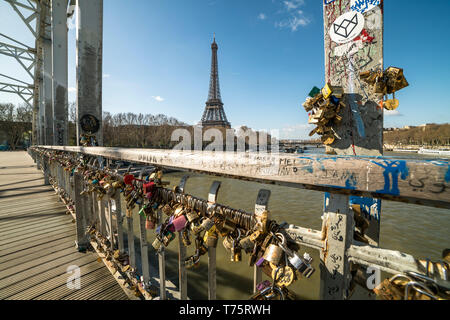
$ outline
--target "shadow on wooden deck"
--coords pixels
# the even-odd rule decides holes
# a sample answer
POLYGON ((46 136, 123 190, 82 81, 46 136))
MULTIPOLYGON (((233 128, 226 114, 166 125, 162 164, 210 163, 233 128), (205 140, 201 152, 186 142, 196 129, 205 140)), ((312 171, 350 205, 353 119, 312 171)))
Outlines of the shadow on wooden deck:
POLYGON ((72 222, 72 217, 65 214, 66 210, 65 206, 61 203, 51 187, 44 185, 43 176, 36 168, 32 160, 26 152, 1 152, 0 157, 0 299, 19 300, 122 300, 129 299, 104 264, 97 261, 97 255, 91 252, 83 253, 78 252, 75 247, 75 226, 72 222), (80 271, 80 289, 70 289, 67 284, 70 280, 71 273, 66 272, 70 266, 77 266, 80 271))

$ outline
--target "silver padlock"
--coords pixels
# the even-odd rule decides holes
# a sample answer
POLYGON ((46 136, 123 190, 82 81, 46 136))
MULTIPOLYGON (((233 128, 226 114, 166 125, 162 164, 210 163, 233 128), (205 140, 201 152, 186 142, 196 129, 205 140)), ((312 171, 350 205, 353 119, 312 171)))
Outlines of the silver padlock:
POLYGON ((289 249, 286 245, 286 239, 284 235, 280 233, 276 233, 276 238, 281 239, 281 243, 279 245, 286 254, 288 258, 289 263, 298 271, 305 277, 308 278, 313 274, 315 270, 310 264, 312 261, 312 259, 308 253, 304 253, 303 259, 299 257, 296 253, 289 249))

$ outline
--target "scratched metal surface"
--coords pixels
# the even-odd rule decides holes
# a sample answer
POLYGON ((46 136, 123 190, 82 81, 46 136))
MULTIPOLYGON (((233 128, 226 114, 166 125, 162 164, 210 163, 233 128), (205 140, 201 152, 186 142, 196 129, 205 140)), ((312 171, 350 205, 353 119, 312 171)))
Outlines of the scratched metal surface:
POLYGON ((54 300, 69 299, 104 300, 126 300, 127 297, 103 263, 96 262, 97 255, 93 253, 79 253, 75 248, 75 226, 71 221, 71 216, 65 214, 65 207, 56 195, 50 186, 45 186, 42 173, 37 170, 31 158, 24 152, 1 152, 0 157, 0 299, 17 300, 32 300, 37 299, 54 300), (81 276, 81 289, 77 290, 69 289, 66 284, 69 276, 66 269, 72 265, 80 266, 81 276))
MULTIPOLYGON (((325 75, 326 81, 336 86, 342 86, 344 90, 346 107, 342 113, 343 120, 339 126, 334 128, 340 137, 331 147, 337 154, 358 155, 367 155, 380 156, 383 151, 382 135, 383 129, 383 108, 379 106, 383 98, 380 94, 371 93, 365 84, 358 78, 361 72, 373 69, 383 68, 383 1, 349 0, 324 0, 325 75), (338 44, 330 37, 329 30, 344 23, 344 28, 348 23, 339 19, 344 13, 358 21, 358 25, 362 25, 363 29, 357 37, 344 33, 344 29, 338 29, 339 34, 348 35, 348 38, 337 36, 337 40, 344 42, 338 44), (369 3, 381 3, 372 8, 369 3)), ((351 31, 355 25, 349 24, 345 31, 351 31)))

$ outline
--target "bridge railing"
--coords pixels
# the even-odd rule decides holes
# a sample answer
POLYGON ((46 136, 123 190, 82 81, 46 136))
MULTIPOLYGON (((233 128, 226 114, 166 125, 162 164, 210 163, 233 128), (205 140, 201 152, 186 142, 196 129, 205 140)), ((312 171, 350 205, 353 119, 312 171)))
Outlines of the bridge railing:
MULTIPOLYGON (((371 245, 362 239, 355 240, 355 216, 361 214, 369 219, 379 219, 379 213, 374 214, 362 207, 359 213, 349 205, 349 198, 356 196, 381 199, 449 209, 450 205, 450 162, 445 160, 419 160, 378 157, 266 154, 136 149, 117 148, 37 146, 30 149, 32 155, 44 172, 46 179, 73 201, 77 225, 77 241, 82 241, 88 225, 95 221, 99 238, 93 245, 99 252, 107 257, 111 268, 129 276, 130 281, 148 300, 157 295, 147 286, 150 281, 148 247, 144 218, 139 215, 141 259, 138 268, 134 248, 133 216, 124 215, 124 202, 118 192, 112 197, 97 198, 96 194, 79 195, 86 187, 86 183, 81 175, 64 170, 62 165, 51 157, 68 157, 76 161, 81 155, 90 159, 89 164, 91 168, 102 168, 105 161, 110 172, 119 176, 130 172, 142 176, 149 172, 149 166, 208 174, 221 177, 321 191, 327 193, 321 230, 314 230, 304 226, 296 226, 286 223, 280 224, 289 241, 318 250, 320 254, 321 299, 344 299, 349 297, 349 289, 353 280, 364 287, 366 279, 356 277, 355 267, 365 270, 370 267, 393 274, 410 272, 426 274, 424 262, 408 254, 371 245), (118 263, 118 256, 110 257, 116 248, 122 254, 128 255, 130 270, 118 263), (127 167, 117 165, 118 161, 133 163, 127 167), (124 230, 123 221, 126 217, 128 230, 124 230), (124 237, 128 238, 128 248, 124 247, 124 237), (142 273, 136 277, 137 269, 142 273)), ((238 225, 247 226, 268 209, 269 191, 263 189, 259 192, 254 212, 250 213, 230 208, 216 203, 220 181, 213 184, 207 200, 197 199, 184 193, 185 177, 175 190, 160 188, 163 199, 184 205, 190 200, 200 212, 206 212, 212 207, 225 214, 238 225)), ((186 250, 179 232, 179 285, 174 296, 180 299, 187 299, 186 250)), ((209 247, 208 252, 208 299, 216 299, 216 248, 209 247)), ((161 299, 166 299, 165 262, 164 249, 158 252, 159 272, 159 295, 161 299)), ((254 291, 262 279, 262 270, 254 265, 254 291)), ((438 269, 432 277, 443 278, 438 269)))

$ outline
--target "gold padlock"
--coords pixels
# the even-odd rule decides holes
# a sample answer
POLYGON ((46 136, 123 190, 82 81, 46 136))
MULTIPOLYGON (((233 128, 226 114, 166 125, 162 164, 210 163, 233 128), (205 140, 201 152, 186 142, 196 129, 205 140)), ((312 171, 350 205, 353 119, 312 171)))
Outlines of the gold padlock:
POLYGON ((383 300, 402 300, 404 296, 403 294, 403 290, 397 285, 397 282, 394 283, 392 279, 386 279, 382 282, 375 288, 373 290, 378 297, 383 300))
POLYGON ((282 257, 283 253, 283 252, 282 248, 277 245, 273 244, 270 244, 265 251, 263 257, 266 261, 273 263, 274 265, 278 265, 282 257))
POLYGON ((334 135, 330 134, 326 134, 328 135, 324 135, 321 139, 322 143, 326 145, 330 145, 334 143, 335 139, 334 135))
POLYGON ((383 103, 383 107, 387 110, 391 111, 396 110, 399 106, 399 100, 397 99, 395 99, 395 95, 394 93, 394 98, 392 99, 385 100, 383 103))
POLYGON ((288 266, 278 267, 272 264, 271 263, 272 271, 272 278, 277 286, 282 287, 287 287, 293 283, 295 278, 294 272, 292 268, 288 266))
POLYGON ((322 89, 321 91, 324 98, 327 99, 330 97, 333 92, 331 85, 328 82, 322 89))

